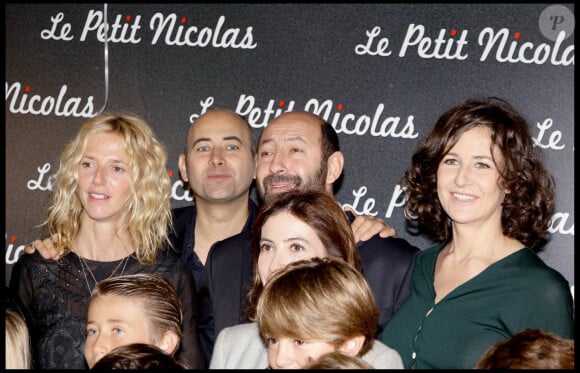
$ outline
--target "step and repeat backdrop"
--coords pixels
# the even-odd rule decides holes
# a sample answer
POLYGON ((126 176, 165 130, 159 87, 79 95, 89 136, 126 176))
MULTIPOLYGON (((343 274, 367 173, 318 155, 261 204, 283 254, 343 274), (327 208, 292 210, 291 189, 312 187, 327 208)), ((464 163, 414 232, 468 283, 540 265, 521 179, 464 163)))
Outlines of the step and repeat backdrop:
POLYGON ((551 239, 538 255, 567 278, 574 292, 574 39, 575 21, 573 4, 238 4, 66 4, 8 4, 5 8, 5 58, 6 208, 5 257, 6 281, 25 244, 45 234, 39 224, 43 223, 60 152, 86 119, 104 110, 135 113, 147 120, 169 151, 168 169, 173 183, 172 204, 176 207, 193 203, 191 196, 184 188, 176 165, 191 121, 210 108, 227 107, 247 117, 257 136, 274 117, 286 111, 307 110, 321 115, 336 127, 346 159, 344 175, 336 195, 341 204, 384 219, 403 237, 425 249, 432 243, 406 230, 399 182, 416 147, 442 112, 470 97, 494 95, 508 99, 528 118, 532 134, 557 182, 557 210, 550 229, 551 239))

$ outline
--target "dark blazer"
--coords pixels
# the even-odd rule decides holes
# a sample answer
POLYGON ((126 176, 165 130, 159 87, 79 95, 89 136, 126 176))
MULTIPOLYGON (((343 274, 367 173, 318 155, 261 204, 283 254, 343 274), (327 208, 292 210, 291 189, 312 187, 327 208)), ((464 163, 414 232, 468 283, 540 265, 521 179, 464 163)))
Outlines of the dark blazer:
POLYGON ((172 235, 172 242, 177 249, 182 251, 182 257, 192 270, 196 281, 198 308, 197 326, 199 331, 201 348, 208 364, 212 353, 217 333, 226 326, 236 325, 247 321, 243 315, 245 308, 245 295, 249 290, 253 269, 251 251, 251 232, 258 208, 255 202, 250 198, 248 203, 249 215, 242 231, 238 234, 213 244, 209 251, 205 266, 202 266, 193 250, 195 239, 194 235, 196 210, 194 206, 174 209, 174 231, 172 235))
POLYGON ((193 250, 195 242, 195 228, 196 214, 197 212, 195 204, 189 206, 172 209, 173 219, 173 230, 171 231, 169 236, 174 248, 180 253, 183 260, 193 272, 196 291, 198 294, 202 273, 205 268, 193 250))
MULTIPOLYGON (((245 311, 246 306, 245 297, 250 288, 253 274, 251 248, 251 229, 240 234, 214 244, 208 256, 203 278, 207 283, 203 286, 207 287, 208 298, 212 299, 214 326, 211 334, 212 350, 217 335, 223 328, 246 322, 245 311)), ((410 282, 415 256, 420 250, 402 238, 382 238, 378 235, 358 245, 364 273, 372 290, 381 313, 379 321, 377 336, 406 299, 410 292, 410 282)), ((355 219, 352 214, 346 214, 351 222, 355 219)))
MULTIPOLYGON (((376 235, 369 240, 358 244, 359 252, 363 268, 361 270, 367 280, 375 298, 380 314, 377 337, 378 339, 383 329, 395 313, 399 309, 410 293, 410 288, 415 256, 421 250, 403 239, 391 237, 385 238, 376 235)), ((347 211, 347 215, 352 224, 354 216, 347 211)))

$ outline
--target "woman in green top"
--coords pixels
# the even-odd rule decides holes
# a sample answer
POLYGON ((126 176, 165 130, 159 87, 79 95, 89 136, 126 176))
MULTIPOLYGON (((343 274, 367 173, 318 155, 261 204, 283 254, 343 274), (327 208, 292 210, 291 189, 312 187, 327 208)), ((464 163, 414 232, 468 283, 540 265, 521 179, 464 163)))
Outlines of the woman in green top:
POLYGON ((449 110, 440 117, 431 132, 422 142, 413 156, 411 168, 405 173, 406 198, 405 215, 416 222, 434 240, 441 243, 419 253, 415 263, 410 295, 383 331, 382 341, 400 352, 405 368, 466 369, 473 368, 480 357, 493 344, 527 328, 534 328, 554 333, 564 338, 573 338, 573 302, 568 283, 562 275, 545 264, 532 250, 542 243, 555 209, 555 193, 553 179, 542 164, 536 151, 525 119, 507 101, 497 98, 488 98, 481 100, 469 100, 449 110))

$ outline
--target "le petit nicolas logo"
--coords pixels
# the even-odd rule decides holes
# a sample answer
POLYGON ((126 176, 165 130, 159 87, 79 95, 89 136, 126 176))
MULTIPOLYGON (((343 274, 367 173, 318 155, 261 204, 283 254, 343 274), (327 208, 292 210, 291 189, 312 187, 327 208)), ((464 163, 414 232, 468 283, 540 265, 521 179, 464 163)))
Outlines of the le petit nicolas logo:
MULTIPOLYGON (((396 55, 401 58, 413 55, 423 59, 465 60, 475 53, 481 63, 489 60, 501 63, 548 64, 556 66, 568 66, 574 64, 574 44, 565 46, 564 41, 573 34, 575 23, 574 15, 566 7, 554 5, 546 8, 538 20, 538 29, 548 42, 530 42, 520 31, 501 28, 484 27, 479 31, 462 30, 455 28, 430 29, 424 25, 412 23, 408 25, 407 30, 396 55), (473 40, 469 40, 472 33, 476 33, 473 40)), ((223 14, 214 23, 204 27, 195 24, 185 15, 155 13, 145 26, 142 15, 122 14, 113 14, 105 20, 104 11, 90 9, 80 30, 79 41, 83 42, 93 38, 101 42, 128 44, 140 44, 143 40, 143 34, 150 36, 150 45, 164 44, 169 46, 226 48, 239 49, 254 49, 259 45, 254 40, 254 31, 260 36, 260 30, 254 30, 253 26, 231 27, 223 14)), ((390 37, 382 31, 381 26, 375 25, 365 31, 366 40, 352 48, 355 54, 385 57, 393 55, 390 37)), ((73 25, 65 20, 65 14, 60 12, 50 18, 50 27, 42 30, 40 36, 45 40, 74 41, 73 25)))
MULTIPOLYGON (((565 30, 559 32, 554 42, 536 44, 529 42, 522 41, 522 34, 518 31, 511 33, 509 29, 503 28, 497 31, 490 27, 486 27, 478 34, 476 42, 478 47, 482 48, 479 58, 481 62, 491 59, 501 63, 518 63, 542 65, 547 63, 557 66, 566 66, 574 64, 574 45, 564 46, 563 42, 567 38, 565 30)), ((468 49, 470 43, 468 39, 469 30, 440 29, 436 37, 428 35, 426 27, 422 25, 410 24, 398 53, 398 57, 405 57, 413 53, 422 59, 466 60, 469 56, 468 49)), ((366 32, 367 39, 365 44, 359 44, 354 48, 357 55, 389 56, 393 53, 389 46, 390 42, 388 37, 381 36, 381 29, 378 25, 366 32)))
MULTIPOLYGON (((253 49, 258 46, 253 39, 253 26, 248 26, 244 31, 240 28, 229 28, 225 26, 226 20, 224 15, 220 16, 213 27, 199 27, 191 24, 186 16, 179 17, 175 14, 165 15, 161 13, 155 13, 149 22, 148 29, 153 32, 151 45, 162 43, 171 46, 203 47, 253 49)), ((124 15, 120 14, 114 15, 108 26, 104 19, 103 11, 97 10, 90 10, 87 16, 81 32, 79 40, 83 42, 94 36, 99 42, 106 42, 128 44, 139 44, 142 40, 142 16, 124 15)), ((55 40, 70 41, 75 39, 72 33, 73 24, 65 22, 65 14, 61 12, 50 18, 52 27, 41 31, 41 38, 45 40, 55 40)))

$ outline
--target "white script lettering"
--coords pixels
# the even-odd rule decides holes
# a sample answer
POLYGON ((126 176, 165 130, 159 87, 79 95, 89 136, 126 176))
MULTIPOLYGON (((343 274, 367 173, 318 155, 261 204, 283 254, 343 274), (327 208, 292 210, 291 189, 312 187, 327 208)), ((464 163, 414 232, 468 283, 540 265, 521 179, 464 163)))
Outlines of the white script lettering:
POLYGON ((40 174, 36 180, 29 180, 27 183, 27 188, 30 190, 37 190, 48 191, 52 190, 52 186, 54 185, 56 178, 55 174, 48 176, 45 186, 42 185, 45 175, 50 171, 51 167, 50 163, 45 163, 42 167, 38 167, 37 170, 40 174))
POLYGON ((565 145, 563 144, 559 146, 559 143, 562 137, 561 131, 555 131, 550 134, 549 139, 547 144, 542 144, 542 140, 544 135, 548 129, 552 127, 554 121, 550 118, 547 118, 543 123, 537 122, 536 125, 540 130, 539 134, 538 134, 537 138, 533 138, 534 143, 535 145, 545 149, 549 149, 560 150, 565 148, 565 145))
POLYGON ((386 210, 385 214, 385 218, 391 218, 394 210, 397 207, 403 207, 406 201, 405 198, 404 194, 404 190, 399 184, 395 185, 394 190, 386 210))
POLYGON ((91 10, 88 15, 80 38, 81 41, 85 41, 89 32, 96 31, 97 40, 104 42, 121 43, 125 44, 129 43, 133 44, 137 44, 142 40, 137 35, 137 33, 140 29, 141 16, 137 15, 135 18, 128 16, 124 17, 120 14, 116 16, 113 23, 103 22, 103 12, 99 11, 91 10))
POLYGON ((335 112, 331 120, 329 120, 333 108, 336 107, 331 100, 327 100, 321 103, 316 99, 310 99, 305 106, 305 110, 312 112, 320 116, 329 121, 338 133, 353 134, 362 136, 370 132, 370 136, 377 137, 407 138, 411 139, 419 136, 415 129, 413 121, 414 115, 409 115, 403 128, 397 131, 401 118, 392 116, 383 118, 384 104, 378 105, 372 118, 367 115, 362 115, 357 118, 354 114, 350 113, 345 114, 340 112, 335 112), (349 127, 352 123, 352 128, 349 127))
POLYGON ((542 43, 537 46, 530 42, 525 42, 519 46, 517 40, 512 41, 506 51, 507 40, 509 36, 509 30, 504 28, 495 33, 491 27, 487 27, 482 30, 479 36, 478 41, 479 45, 484 46, 484 50, 479 60, 484 62, 496 47, 495 60, 501 62, 535 64, 540 65, 546 63, 549 58, 551 65, 561 65, 566 66, 574 64, 574 45, 570 45, 560 53, 561 45, 565 37, 565 31, 560 31, 553 47, 546 43, 542 43))
POLYGON ((193 201, 193 197, 189 190, 184 188, 184 184, 182 180, 177 180, 173 185, 171 191, 171 199, 178 201, 182 201, 183 200, 191 202, 193 201))
POLYGON ((156 13, 152 18, 150 22, 150 29, 155 32, 151 44, 154 45, 164 36, 164 41, 166 45, 174 45, 181 46, 185 45, 193 47, 206 47, 210 45, 215 48, 250 49, 255 49, 257 45, 253 40, 252 27, 247 27, 245 35, 239 41, 240 33, 240 28, 231 28, 221 31, 225 22, 225 16, 220 16, 214 30, 208 27, 201 28, 199 31, 197 26, 192 26, 185 28, 182 24, 176 27, 177 21, 177 14, 172 14, 165 16, 160 13, 156 13))
POLYGON ((60 35, 57 35, 57 27, 60 22, 64 19, 64 14, 61 12, 55 16, 51 17, 52 25, 52 29, 48 30, 49 29, 42 30, 40 35, 42 39, 47 40, 51 39, 54 40, 60 40, 69 41, 73 39, 73 36, 69 36, 71 29, 71 24, 67 23, 63 24, 60 31, 60 35))
POLYGON ((359 202, 360 202, 362 197, 366 195, 367 191, 367 186, 362 186, 357 190, 353 190, 352 193, 355 198, 352 205, 347 203, 341 205, 343 209, 350 208, 355 211, 357 215, 367 215, 375 216, 379 213, 373 210, 375 206, 375 198, 368 198, 364 203, 362 210, 357 210, 359 202))
POLYGON ((465 60, 469 56, 466 54, 462 54, 462 49, 467 43, 467 30, 462 31, 459 39, 449 38, 445 39, 446 29, 441 29, 437 38, 434 40, 425 35, 425 27, 421 25, 410 24, 399 53, 399 57, 405 57, 408 46, 417 46, 417 53, 422 58, 428 59, 432 58, 454 60, 465 60))
MULTIPOLYGON (((276 101, 271 99, 265 109, 260 109, 259 107, 255 107, 255 100, 254 96, 242 94, 239 99, 235 111, 239 114, 246 117, 252 128, 265 128, 270 121, 284 112, 292 111, 294 107, 294 101, 290 101, 287 105, 284 101, 285 109, 280 108, 274 109, 276 101)), ((278 106, 280 106, 280 102, 278 102, 278 106)))
MULTIPOLYGON (((21 85, 18 81, 10 86, 6 81, 6 101, 10 100, 9 111, 12 113, 39 115, 47 116, 52 114, 56 116, 71 117, 83 117, 88 118, 94 116, 93 109, 93 96, 88 96, 85 106, 81 109, 82 101, 82 97, 72 97, 65 100, 65 96, 67 92, 67 85, 62 86, 57 98, 50 96, 43 97, 39 95, 34 95, 30 96, 26 93, 21 92, 21 85)), ((24 92, 30 91, 30 87, 26 86, 24 92)))
POLYGON ((566 225, 567 224, 570 213, 558 212, 552 216, 550 228, 547 230, 551 233, 559 233, 563 235, 570 235, 574 236, 574 226, 573 222, 567 229, 566 225))
POLYGON ((375 37, 379 35, 382 29, 378 26, 376 26, 371 30, 366 32, 367 37, 368 35, 367 45, 359 44, 355 47, 355 53, 358 55, 363 55, 367 54, 372 56, 376 55, 383 56, 389 56, 392 52, 388 50, 389 42, 389 38, 383 38, 379 39, 374 50, 370 50, 372 45, 375 37))

